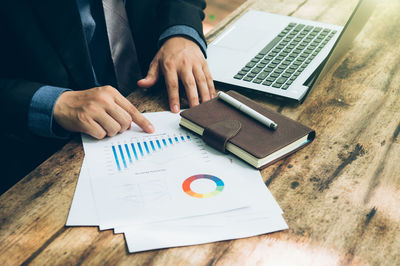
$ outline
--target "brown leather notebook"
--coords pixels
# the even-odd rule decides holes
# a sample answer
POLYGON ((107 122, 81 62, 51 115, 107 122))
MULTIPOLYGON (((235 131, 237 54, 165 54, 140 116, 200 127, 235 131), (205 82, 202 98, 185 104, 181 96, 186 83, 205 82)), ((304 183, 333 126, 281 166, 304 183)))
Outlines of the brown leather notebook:
POLYGON ((192 108, 181 112, 181 118, 180 125, 202 136, 203 140, 211 146, 223 152, 231 152, 256 168, 263 168, 287 156, 304 147, 312 141, 315 137, 315 131, 270 109, 264 107, 242 95, 234 91, 230 91, 226 93, 233 97, 256 111, 272 120, 278 124, 277 130, 273 130, 224 102, 216 98, 192 108))

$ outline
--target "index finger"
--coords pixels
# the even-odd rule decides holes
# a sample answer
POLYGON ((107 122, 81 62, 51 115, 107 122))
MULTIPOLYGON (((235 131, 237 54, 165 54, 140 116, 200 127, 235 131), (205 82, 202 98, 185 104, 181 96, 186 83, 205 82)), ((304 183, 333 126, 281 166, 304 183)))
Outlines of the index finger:
POLYGON ((164 72, 164 76, 168 94, 170 107, 172 112, 177 113, 178 113, 180 108, 179 93, 179 86, 177 72, 175 71, 171 71, 165 70, 164 72))
POLYGON ((143 116, 143 114, 138 111, 126 98, 121 95, 117 95, 115 99, 116 103, 129 113, 132 118, 133 122, 143 129, 145 132, 149 133, 153 133, 154 131, 154 127, 148 119, 143 116))

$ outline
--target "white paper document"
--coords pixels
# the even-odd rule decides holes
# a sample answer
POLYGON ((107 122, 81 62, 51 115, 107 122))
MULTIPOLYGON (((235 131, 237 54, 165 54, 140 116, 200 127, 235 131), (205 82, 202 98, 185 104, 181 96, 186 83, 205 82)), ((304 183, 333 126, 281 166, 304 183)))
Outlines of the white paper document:
POLYGON ((257 235, 288 228, 282 217, 282 211, 263 182, 260 172, 235 157, 221 153, 205 145, 202 139, 179 127, 180 116, 167 112, 143 114, 155 125, 157 131, 153 134, 144 133, 134 124, 130 130, 111 138, 96 140, 87 136, 82 136, 85 153, 85 157, 67 222, 69 226, 84 226, 97 225, 102 229, 114 229, 114 233, 124 233, 130 253, 153 249, 198 244, 257 235))
POLYGON ((71 205, 69 213, 66 224, 68 226, 99 226, 99 220, 95 209, 95 205, 91 186, 90 181, 90 177, 86 161, 84 158, 82 165, 80 174, 77 183, 73 199, 71 205))
POLYGON ((249 237, 281 230, 288 228, 282 216, 274 216, 276 217, 251 219, 247 221, 238 222, 230 224, 228 223, 222 226, 211 225, 205 226, 201 225, 173 224, 161 224, 157 226, 146 226, 134 228, 124 233, 129 252, 137 252, 156 249, 172 247, 183 246, 208 243, 218 241, 249 237))

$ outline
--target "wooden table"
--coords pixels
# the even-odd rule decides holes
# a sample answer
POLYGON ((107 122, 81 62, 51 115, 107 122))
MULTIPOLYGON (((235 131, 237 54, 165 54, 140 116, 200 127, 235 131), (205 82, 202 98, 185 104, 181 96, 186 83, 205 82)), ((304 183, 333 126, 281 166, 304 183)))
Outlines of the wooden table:
MULTIPOLYGON (((285 212, 284 216, 290 228, 286 231, 244 239, 195 246, 129 254, 122 235, 113 235, 112 231, 99 232, 97 228, 68 228, 64 227, 84 154, 79 139, 74 140, 28 175, 0 198, 0 264, 6 265, 23 263, 44 264, 160 264, 183 265, 187 264, 206 265, 301 264, 356 264, 389 265, 400 264, 400 122, 400 29, 400 1, 383 0, 378 2, 375 12, 348 52, 313 90, 302 105, 289 105, 262 98, 256 100, 315 129, 317 133, 317 139, 306 148, 262 171, 265 182, 285 212)), ((250 8, 325 22, 343 25, 355 6, 356 0, 270 0, 266 1, 248 1, 207 35, 210 40, 245 11, 250 8)), ((165 95, 150 91, 145 93, 137 91, 129 98, 143 111, 158 111, 167 109, 165 95)))

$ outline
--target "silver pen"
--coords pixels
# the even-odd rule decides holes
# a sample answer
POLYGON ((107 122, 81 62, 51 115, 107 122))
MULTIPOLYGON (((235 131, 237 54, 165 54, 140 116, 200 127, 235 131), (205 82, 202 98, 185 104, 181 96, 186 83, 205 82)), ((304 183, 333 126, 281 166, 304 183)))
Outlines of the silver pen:
POLYGON ((244 113, 263 124, 270 128, 274 130, 276 129, 278 125, 273 121, 265 116, 259 113, 253 109, 249 107, 243 103, 239 101, 225 93, 221 91, 219 92, 218 93, 218 98, 222 100, 228 104, 244 113))

